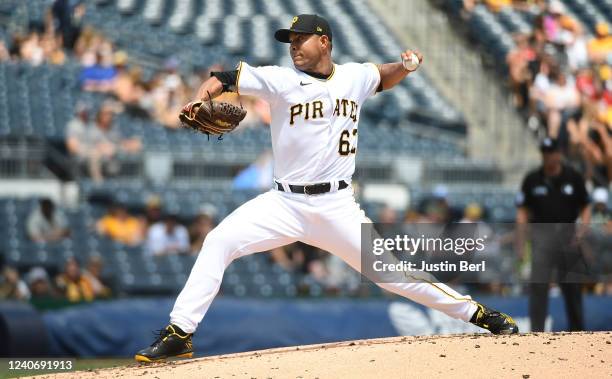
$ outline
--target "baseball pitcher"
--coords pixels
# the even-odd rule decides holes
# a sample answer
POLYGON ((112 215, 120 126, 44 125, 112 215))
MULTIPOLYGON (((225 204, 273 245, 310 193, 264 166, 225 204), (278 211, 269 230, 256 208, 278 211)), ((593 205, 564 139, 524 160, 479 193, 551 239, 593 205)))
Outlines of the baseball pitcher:
MULTIPOLYGON (((270 104, 272 117, 271 130, 275 179, 271 190, 242 205, 222 221, 206 238, 191 273, 170 314, 170 323, 152 344, 135 355, 136 361, 153 362, 172 357, 191 357, 193 353, 191 338, 219 290, 225 269, 235 259, 257 252, 266 251, 298 241, 318 247, 340 257, 356 270, 360 270, 361 238, 361 224, 370 222, 354 199, 351 178, 355 169, 360 112, 365 101, 378 92, 391 89, 422 64, 424 58, 419 52, 408 50, 401 53, 401 62, 383 64, 361 63, 334 64, 331 56, 333 40, 332 31, 327 21, 319 15, 304 14, 294 17, 290 28, 276 31, 275 39, 288 45, 293 67, 264 66, 254 67, 241 61, 236 70, 213 73, 200 87, 197 100, 185 106, 180 120, 194 124, 199 118, 222 119, 214 115, 223 111, 211 100, 226 91, 261 97, 270 104)), ((412 283, 378 283, 382 288, 467 322, 471 322, 496 334, 510 334, 519 332, 515 322, 507 315, 490 309, 440 283, 416 281, 412 283)), ((219 121, 221 127, 236 124, 245 116, 235 109, 229 112, 238 116, 237 122, 219 121)), ((220 134, 218 126, 202 131, 212 134, 220 134)))

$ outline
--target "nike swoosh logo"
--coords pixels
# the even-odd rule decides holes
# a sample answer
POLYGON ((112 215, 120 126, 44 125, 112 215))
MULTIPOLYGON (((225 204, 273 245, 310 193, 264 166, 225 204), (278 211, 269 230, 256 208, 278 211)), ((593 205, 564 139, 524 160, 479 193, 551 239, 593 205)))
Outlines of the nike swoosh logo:
POLYGON ((303 86, 309 85, 313 83, 308 83, 300 82, 300 85, 303 86))

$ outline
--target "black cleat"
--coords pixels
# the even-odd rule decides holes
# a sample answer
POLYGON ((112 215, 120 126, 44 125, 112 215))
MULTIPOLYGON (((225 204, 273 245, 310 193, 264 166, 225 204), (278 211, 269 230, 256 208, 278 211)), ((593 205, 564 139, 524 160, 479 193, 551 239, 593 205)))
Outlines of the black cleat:
POLYGON ((162 361, 168 358, 192 358, 193 354, 192 339, 192 334, 183 332, 180 328, 175 325, 170 324, 164 329, 158 331, 158 335, 153 344, 137 353, 134 358, 139 362, 153 362, 162 361))
POLYGON ((500 335, 504 335, 515 334, 519 332, 518 327, 511 317, 501 312, 490 309, 479 303, 477 303, 478 308, 470 320, 471 323, 488 330, 493 334, 500 335))

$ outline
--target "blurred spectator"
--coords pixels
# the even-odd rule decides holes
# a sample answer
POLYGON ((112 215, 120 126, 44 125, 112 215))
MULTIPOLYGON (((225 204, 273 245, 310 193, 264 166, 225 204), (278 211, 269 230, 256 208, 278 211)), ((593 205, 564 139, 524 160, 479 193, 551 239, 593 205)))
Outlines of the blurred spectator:
POLYGON ((380 211, 378 217, 379 222, 382 223, 386 223, 391 224, 396 223, 398 218, 397 216, 397 212, 393 208, 388 205, 385 205, 380 211))
POLYGON ((245 129, 260 127, 262 124, 269 125, 271 121, 271 117, 269 105, 267 102, 258 98, 250 96, 238 96, 233 93, 228 94, 230 95, 226 95, 226 100, 231 103, 243 107, 247 112, 245 119, 240 124, 236 131, 246 130, 245 129))
POLYGON ((511 86, 514 93, 515 101, 517 107, 522 108, 526 106, 528 102, 528 91, 531 78, 531 74, 529 70, 529 64, 535 60, 537 56, 535 49, 529 44, 529 36, 525 34, 520 34, 515 37, 516 47, 508 53, 506 60, 509 67, 511 86))
POLYGON ((119 152, 135 153, 141 150, 142 146, 140 139, 136 137, 128 138, 123 138, 113 126, 113 110, 109 104, 103 104, 96 116, 95 125, 87 124, 87 109, 77 109, 78 115, 68 125, 66 136, 66 143, 69 153, 77 158, 79 164, 86 164, 90 175, 94 181, 99 182, 103 181, 103 172, 107 174, 116 174, 119 169, 116 157, 119 152))
POLYGON ((543 26, 545 34, 547 41, 557 44, 562 44, 562 34, 561 21, 565 11, 564 5, 558 0, 550 0, 547 10, 543 15, 543 26))
POLYGON ((472 12, 477 3, 477 0, 463 0, 463 13, 464 11, 463 17, 468 18, 470 13, 472 12))
POLYGON ((69 236, 70 232, 66 218, 62 211, 56 208, 53 202, 47 198, 39 200, 39 205, 31 211, 26 222, 26 226, 29 238, 36 242, 45 243, 58 241, 69 236))
POLYGON ((154 224, 162 220, 162 203, 161 199, 159 195, 151 195, 146 199, 145 210, 145 221, 147 230, 154 224))
MULTIPOLYGON (((286 270, 292 272, 307 274, 311 272, 311 265, 316 261, 320 259, 320 250, 310 245, 300 242, 295 242, 295 243, 275 249, 271 250, 271 257, 274 263, 278 264, 286 270)), ((318 274, 322 271, 318 263, 312 266, 318 274)))
POLYGON ((81 28, 82 20, 86 10, 85 2, 81 0, 55 0, 47 15, 47 22, 53 31, 57 31, 61 35, 64 47, 68 49, 72 49, 77 41, 81 28))
POLYGON ((146 92, 142 80, 142 69, 138 66, 129 69, 127 65, 128 59, 128 54, 124 51, 119 51, 114 54, 114 63, 117 74, 114 83, 113 93, 126 107, 126 111, 137 116, 149 116, 146 109, 144 109, 140 103, 146 92))
POLYGON ((273 181, 273 166, 274 164, 272 152, 270 150, 266 150, 250 165, 239 173, 234 179, 232 186, 234 190, 260 190, 269 189, 273 181))
MULTIPOLYGON (((80 58, 80 61, 83 66, 87 66, 95 63, 95 55, 100 52, 105 51, 105 53, 109 53, 108 49, 109 43, 105 41, 105 37, 91 26, 84 26, 74 47, 75 55, 80 58)), ((112 45, 110 45, 111 49, 112 52, 112 45)))
POLYGON ((188 253, 190 249, 189 238, 189 234, 186 227, 178 223, 177 215, 172 214, 165 215, 164 222, 159 222, 151 226, 147 234, 146 245, 146 250, 147 254, 154 256, 188 253))
POLYGON ((43 63, 45 58, 44 54, 44 50, 41 45, 40 40, 40 36, 36 31, 32 31, 28 36, 20 45, 20 56, 22 60, 29 63, 34 66, 39 65, 43 63))
POLYGON ((512 7, 518 10, 525 12, 537 13, 539 8, 545 0, 512 0, 512 7))
POLYGON ((115 86, 115 79, 117 75, 117 71, 112 64, 112 51, 104 52, 91 53, 91 56, 83 62, 84 66, 81 71, 79 78, 79 80, 83 90, 95 92, 110 92, 114 90, 115 86))
POLYGON ((0 299, 11 300, 28 300, 30 297, 30 292, 26 284, 20 279, 18 271, 14 268, 6 265, 2 271, 2 275, 0 285, 0 299))
POLYGON ((600 100, 598 105, 597 113, 597 117, 598 121, 606 125, 610 129, 612 129, 612 65, 601 67, 600 72, 601 79, 603 82, 603 89, 600 100))
POLYGON ((252 98, 255 100, 252 106, 253 113, 257 115, 260 123, 264 123, 266 125, 270 125, 271 121, 271 113, 269 103, 259 98, 252 98))
POLYGON ((576 84, 577 89, 580 94, 582 103, 584 107, 584 116, 590 119, 594 117, 597 113, 597 102, 600 89, 593 71, 590 67, 582 68, 577 71, 576 84))
POLYGON ((91 285, 93 293, 96 298, 107 298, 111 296, 111 291, 109 287, 105 284, 106 280, 102 277, 103 267, 103 262, 101 256, 92 256, 89 260, 86 270, 83 271, 83 276, 91 285))
MULTIPOLYGON (((480 204, 473 202, 466 205, 463 214, 463 218, 458 222, 463 223, 468 223, 477 224, 475 229, 473 229, 474 233, 474 238, 483 238, 487 241, 486 246, 484 251, 489 259, 495 258, 494 255, 498 255, 500 250, 499 242, 492 227, 483 221, 483 210, 480 204)), ((484 275, 478 275, 482 278, 484 275)), ((472 229, 464 229, 468 231, 472 229)), ((493 278, 489 278, 491 281, 493 278)), ((499 278, 495 279, 499 281, 499 278)))
POLYGON ((160 73, 156 81, 157 85, 152 89, 153 109, 153 116, 163 125, 167 127, 174 128, 178 127, 180 123, 177 116, 181 109, 190 99, 190 92, 178 72, 179 62, 176 58, 171 57, 165 63, 164 72, 160 73))
POLYGON ((26 277, 31 293, 31 301, 47 300, 56 298, 57 296, 50 284, 48 275, 45 269, 41 267, 36 266, 36 267, 31 268, 26 277))
POLYGON ((483 212, 481 206, 476 203, 469 203, 465 208, 463 218, 459 222, 466 223, 476 223, 482 221, 482 216, 483 212))
POLYGON ((609 25, 604 22, 599 22, 596 26, 596 36, 588 42, 588 49, 589 57, 592 62, 598 63, 602 63, 609 59, 612 54, 612 35, 610 35, 609 25))
POLYGON ((89 122, 89 108, 84 104, 78 103, 75 110, 75 117, 67 124, 66 139, 66 147, 69 153, 77 158, 78 164, 86 164, 90 175, 94 180, 98 182, 102 181, 102 172, 100 158, 104 151, 108 156, 115 152, 106 144, 102 142, 102 132, 96 132, 93 126, 89 122))
POLYGON ((408 208, 405 213, 404 216, 404 224, 411 224, 418 223, 422 221, 423 217, 417 210, 412 208, 408 208))
POLYGON ((50 63, 56 65, 61 65, 65 63, 66 59, 66 55, 61 45, 61 39, 51 34, 48 33, 42 36, 41 42, 41 46, 43 50, 46 60, 50 63))
POLYGON ((424 222, 439 223, 444 224, 452 220, 452 211, 447 199, 448 195, 448 190, 444 185, 439 185, 434 188, 431 198, 425 199, 421 206, 424 212, 424 222))
POLYGON ((599 122, 595 122, 592 128, 588 131, 588 135, 583 142, 585 151, 586 175, 587 180, 595 186, 608 187, 612 174, 612 139, 610 135, 610 131, 606 126, 599 122))
POLYGON ((214 220, 218 211, 215 206, 207 203, 201 206, 198 214, 195 219, 189 227, 190 246, 191 246, 190 250, 191 254, 196 255, 200 252, 204 241, 209 232, 216 226, 214 220))
POLYGON ((545 105, 547 112, 547 116, 548 136, 554 139, 558 138, 562 120, 563 118, 572 120, 575 123, 581 115, 580 110, 580 96, 572 77, 569 81, 565 73, 556 71, 551 76, 552 82, 545 94, 545 105))
POLYGON ((398 222, 398 215, 396 210, 387 204, 385 204, 379 211, 377 215, 377 219, 378 225, 376 225, 376 229, 381 236, 386 237, 392 237, 397 234, 400 233, 399 229, 401 225, 397 224, 398 222))
POLYGON ((299 241, 292 244, 272 250, 271 255, 272 261, 290 272, 304 275, 303 290, 307 290, 311 284, 316 283, 325 287, 331 291, 336 291, 345 277, 344 275, 336 280, 330 279, 330 272, 328 269, 328 262, 334 273, 338 273, 343 269, 336 266, 339 262, 327 261, 328 254, 320 249, 299 241))
POLYGON ((4 41, 0 39, 0 62, 11 59, 15 61, 20 61, 25 62, 33 66, 37 66, 46 62, 57 65, 64 64, 67 57, 61 45, 61 38, 51 32, 42 33, 36 28, 32 27, 28 32, 28 35, 17 33, 12 36, 12 42, 8 51, 4 41))
POLYGON ((427 206, 425 213, 425 218, 426 222, 433 223, 444 224, 449 222, 451 217, 450 210, 447 205, 447 203, 441 200, 432 200, 427 206))
POLYGON ((587 43, 583 30, 579 23, 575 20, 567 16, 561 19, 561 25, 564 31, 563 39, 563 43, 565 46, 566 59, 570 69, 573 71, 587 67, 589 63, 589 57, 587 43))
POLYGON ((504 291, 504 287, 503 283, 505 278, 507 279, 512 272, 509 272, 505 275, 503 268, 509 266, 502 263, 506 261, 512 264, 512 259, 502 252, 501 246, 505 242, 511 242, 513 235, 511 234, 504 236, 503 233, 499 234, 487 223, 483 219, 483 209, 480 204, 473 202, 466 205, 463 212, 463 218, 458 222, 463 223, 475 224, 467 228, 459 228, 460 234, 473 233, 471 236, 475 239, 482 239, 486 242, 483 249, 477 252, 481 257, 485 257, 487 261, 487 270, 482 272, 475 273, 471 273, 464 277, 467 282, 471 280, 481 283, 480 288, 485 289, 489 292, 498 294, 504 291))
POLYGON ((114 80, 117 72, 114 66, 114 50, 112 42, 106 38, 92 27, 84 27, 75 46, 75 54, 81 64, 82 68, 79 77, 82 88, 89 91, 108 92, 114 90, 114 80))
POLYGON ((463 0, 463 11, 468 14, 462 16, 466 17, 472 12, 478 3, 482 3, 486 5, 491 12, 499 12, 505 7, 513 6, 517 8, 526 10, 530 8, 533 3, 537 3, 539 1, 525 0, 463 0))
POLYGON ((291 272, 298 271, 298 267, 301 267, 303 260, 303 254, 299 251, 293 250, 291 245, 287 246, 283 246, 270 250, 272 262, 278 265, 287 271, 291 272))
POLYGON ((550 74, 554 63, 549 56, 544 56, 540 62, 533 83, 530 88, 529 95, 530 93, 530 117, 528 124, 531 129, 535 131, 540 126, 539 116, 545 114, 546 110, 546 95, 551 86, 550 74))
POLYGON ((323 279, 323 283, 327 289, 327 292, 331 292, 340 291, 340 293, 344 292, 350 295, 357 293, 361 285, 361 275, 347 264, 338 256, 331 254, 327 254, 323 259, 326 275, 323 279))
POLYGON ((502 10, 505 7, 511 6, 512 4, 512 0, 486 0, 484 1, 487 6, 488 6, 490 10, 494 12, 498 12, 502 10))
POLYGON ((270 256, 273 262, 286 270, 286 271, 302 275, 301 292, 308 293, 313 288, 325 287, 330 292, 335 293, 342 287, 342 283, 346 278, 345 274, 338 278, 331 279, 327 263, 334 273, 338 274, 343 269, 337 265, 342 263, 332 261, 326 262, 327 254, 321 250, 312 246, 299 241, 289 245, 273 249, 270 256))
POLYGON ((86 129, 90 120, 90 105, 80 101, 76 103, 74 112, 75 114, 73 118, 67 123, 66 146, 69 153, 81 156, 86 156, 86 146, 81 143, 85 138, 86 129))
MULTIPOLYGON (((326 264, 326 257, 321 250, 316 250, 319 254, 316 259, 314 259, 309 263, 308 268, 308 278, 313 280, 324 287, 327 293, 334 294, 339 290, 338 286, 335 284, 339 284, 334 280, 330 281, 330 273, 326 264)), ((306 285, 311 280, 306 279, 304 282, 306 285)))
POLYGON ((78 262, 73 258, 69 258, 65 263, 63 272, 56 277, 56 285, 66 299, 71 302, 92 301, 95 297, 92 285, 87 278, 86 278, 81 274, 81 270, 78 262))
POLYGON ((134 246, 141 244, 144 237, 144 226, 141 220, 136 217, 129 214, 125 206, 119 203, 115 203, 110 206, 108 213, 97 222, 97 230, 99 234, 106 236, 113 240, 127 245, 134 246))

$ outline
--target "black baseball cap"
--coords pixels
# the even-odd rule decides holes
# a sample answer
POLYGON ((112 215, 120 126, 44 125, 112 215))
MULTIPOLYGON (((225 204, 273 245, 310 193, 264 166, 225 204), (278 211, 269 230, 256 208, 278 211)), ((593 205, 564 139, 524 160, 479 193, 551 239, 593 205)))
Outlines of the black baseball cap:
POLYGON ((560 150, 560 148, 557 140, 547 137, 540 142, 540 151, 543 153, 555 152, 560 150))
POLYGON ((323 35, 327 35, 330 41, 332 40, 332 32, 328 22, 325 18, 314 14, 300 14, 300 15, 293 17, 292 23, 290 29, 280 29, 275 32, 275 39, 284 43, 290 43, 289 38, 289 32, 312 34, 323 35))

